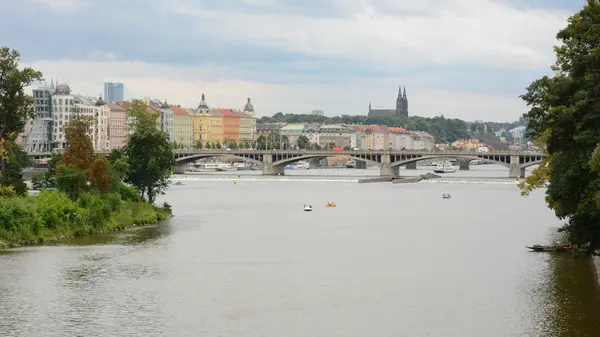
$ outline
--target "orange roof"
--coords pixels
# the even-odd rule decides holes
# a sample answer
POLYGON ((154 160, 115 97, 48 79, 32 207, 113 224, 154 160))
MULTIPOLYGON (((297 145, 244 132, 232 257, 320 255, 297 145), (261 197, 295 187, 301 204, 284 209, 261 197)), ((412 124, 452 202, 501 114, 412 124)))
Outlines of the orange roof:
POLYGON ((171 106, 170 110, 171 109, 174 113, 174 114, 179 115, 188 115, 188 113, 184 110, 181 108, 177 106, 171 106))
POLYGON ((234 118, 238 118, 240 117, 231 110, 227 109, 212 109, 216 112, 224 117, 234 118))
POLYGON ((407 133, 409 132, 405 129, 400 127, 390 127, 388 128, 390 132, 401 133, 407 133))
POLYGON ((376 125, 374 126, 370 126, 371 131, 386 131, 389 129, 385 126, 380 126, 376 125))

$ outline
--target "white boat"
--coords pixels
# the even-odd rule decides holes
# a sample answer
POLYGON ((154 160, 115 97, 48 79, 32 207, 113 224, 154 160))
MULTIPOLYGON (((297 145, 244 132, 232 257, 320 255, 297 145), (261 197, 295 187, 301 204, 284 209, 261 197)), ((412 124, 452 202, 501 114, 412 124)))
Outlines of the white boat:
POLYGON ((434 169, 434 172, 437 173, 454 173, 456 170, 453 165, 449 162, 439 163, 434 169))
POLYGON ((308 211, 312 211, 312 207, 310 206, 304 206, 304 210, 305 212, 308 211))

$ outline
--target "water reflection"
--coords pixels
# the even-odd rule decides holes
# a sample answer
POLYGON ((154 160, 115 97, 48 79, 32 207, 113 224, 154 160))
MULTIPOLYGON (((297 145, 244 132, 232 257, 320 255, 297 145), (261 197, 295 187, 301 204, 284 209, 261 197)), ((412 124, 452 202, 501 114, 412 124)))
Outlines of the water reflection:
POLYGON ((150 245, 158 243, 162 238, 171 234, 172 233, 171 220, 167 220, 156 225, 140 227, 133 227, 120 232, 107 232, 105 233, 62 240, 48 243, 49 246, 80 246, 103 245, 113 244, 124 245, 133 245, 146 244, 150 245))
POLYGON ((581 260, 575 260, 568 254, 553 254, 548 262, 551 272, 550 289, 544 289, 548 297, 548 303, 552 316, 552 332, 549 336, 564 337, 597 337, 600 333, 600 320, 598 316, 600 309, 600 293, 594 268, 589 261, 581 260))

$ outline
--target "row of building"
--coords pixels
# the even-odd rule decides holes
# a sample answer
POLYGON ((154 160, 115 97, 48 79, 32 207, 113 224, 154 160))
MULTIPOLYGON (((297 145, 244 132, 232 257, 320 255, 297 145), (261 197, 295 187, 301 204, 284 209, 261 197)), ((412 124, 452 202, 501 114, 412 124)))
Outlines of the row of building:
MULTIPOLYGON (((129 131, 128 126, 132 119, 125 114, 130 102, 109 102, 99 99, 72 94, 68 84, 51 85, 34 89, 33 94, 35 109, 35 118, 27 122, 25 130, 19 137, 18 141, 29 152, 46 152, 63 149, 67 146, 64 129, 75 113, 87 117, 90 122, 90 136, 96 151, 107 151, 124 146, 129 131)), ((252 144, 256 138, 256 119, 253 105, 249 97, 243 110, 211 108, 207 105, 204 94, 197 108, 190 109, 157 100, 146 100, 148 113, 157 115, 157 126, 169 135, 170 140, 184 148, 196 147, 200 142, 204 147, 207 143, 240 142, 252 144)))
MULTIPOLYGON (((260 136, 266 136, 272 141, 276 138, 279 147, 298 148, 298 139, 302 136, 306 137, 305 142, 312 147, 328 148, 335 147, 377 150, 430 150, 435 147, 434 138, 430 135, 423 132, 410 132, 404 129, 381 126, 365 126, 314 124, 257 124, 254 107, 249 97, 242 110, 232 109, 211 108, 207 103, 203 93, 197 108, 184 108, 178 105, 171 105, 165 101, 146 99, 148 113, 157 115, 157 127, 167 133, 172 142, 183 148, 206 147, 207 143, 246 143, 253 147, 260 147, 260 136)), ((95 98, 72 94, 68 84, 49 85, 32 90, 35 107, 35 118, 27 122, 25 132, 19 136, 19 141, 28 152, 46 152, 64 149, 67 145, 65 137, 65 128, 75 113, 87 117, 90 122, 90 134, 95 151, 107 151, 124 147, 132 118, 127 116, 126 111, 130 103, 105 101, 101 98, 95 98)))
POLYGON ((321 148, 329 148, 336 147, 367 150, 431 150, 436 146, 434 137, 424 132, 414 131, 408 131, 402 128, 381 126, 314 124, 263 124, 259 123, 256 128, 258 136, 273 137, 281 137, 282 141, 287 142, 290 148, 297 147, 299 138, 303 136, 307 138, 309 144, 317 145, 321 148))

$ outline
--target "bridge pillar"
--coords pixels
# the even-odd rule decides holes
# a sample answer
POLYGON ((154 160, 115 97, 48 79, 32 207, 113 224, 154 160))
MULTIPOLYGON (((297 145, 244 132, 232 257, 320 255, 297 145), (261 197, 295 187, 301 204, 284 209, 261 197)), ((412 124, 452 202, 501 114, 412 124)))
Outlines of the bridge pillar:
POLYGON ((263 156, 262 175, 284 175, 285 171, 283 166, 277 165, 273 165, 273 158, 272 154, 264 154, 263 156))
POLYGON ((174 174, 185 174, 185 167, 186 165, 182 163, 176 163, 174 169, 174 174))
POLYGON ((356 161, 355 164, 355 168, 358 169, 366 169, 367 167, 367 163, 364 161, 356 161))
POLYGON ((417 162, 410 162, 412 163, 408 163, 405 165, 407 170, 416 170, 417 168, 417 162))
POLYGON ((520 178, 524 178, 525 174, 525 169, 522 169, 520 165, 520 157, 517 155, 511 155, 510 158, 509 174, 509 178, 515 179, 520 178))
POLYGON ((459 170, 470 170, 470 169, 469 165, 470 159, 459 159, 459 170))
POLYGON ((396 166, 392 167, 390 155, 388 154, 383 154, 381 157, 380 172, 380 176, 383 177, 390 177, 395 178, 399 176, 399 166, 396 166))

